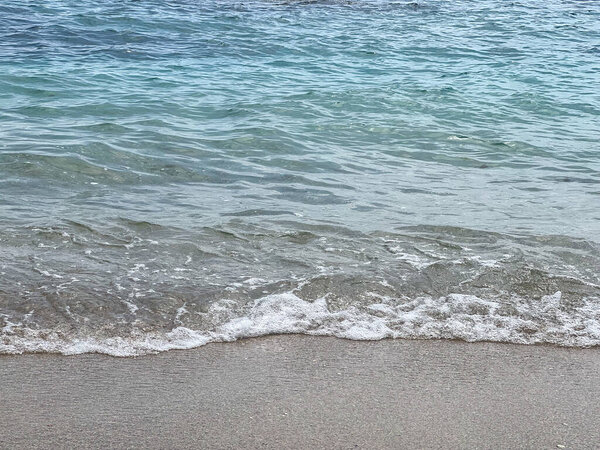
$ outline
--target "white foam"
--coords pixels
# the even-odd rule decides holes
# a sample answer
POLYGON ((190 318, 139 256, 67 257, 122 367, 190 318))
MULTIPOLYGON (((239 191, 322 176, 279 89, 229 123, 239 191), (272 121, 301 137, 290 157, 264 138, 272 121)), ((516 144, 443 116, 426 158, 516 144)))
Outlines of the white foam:
POLYGON ((122 299, 122 301, 127 307, 131 314, 135 314, 139 308, 138 306, 131 301, 135 297, 137 297, 138 292, 133 292, 128 295, 128 300, 122 299))
MULTIPOLYGON (((129 336, 100 339, 96 337, 68 337, 51 330, 36 330, 22 327, 20 323, 11 323, 5 315, 0 342, 0 353, 47 352, 70 354, 96 352, 119 356, 130 356, 169 350, 196 347, 211 342, 226 342, 238 339, 272 334, 293 333, 334 336, 358 340, 374 340, 387 338, 428 339, 461 339, 467 341, 491 341, 524 344, 546 343, 564 346, 584 347, 600 345, 600 298, 585 299, 579 307, 561 308, 562 294, 558 292, 529 302, 519 298, 500 299, 483 299, 472 295, 454 294, 437 298, 427 297, 400 300, 376 295, 372 304, 351 306, 342 310, 332 310, 324 297, 311 302, 300 299, 294 292, 264 296, 245 306, 229 299, 223 299, 212 304, 204 314, 211 328, 204 330, 193 330, 183 326, 182 316, 189 312, 185 303, 177 310, 175 320, 180 325, 167 333, 133 331, 129 336)), ((131 313, 135 313, 139 307, 125 300, 131 313)))
POLYGON ((177 309, 176 314, 175 321, 179 323, 181 323, 181 318, 184 314, 188 314, 190 312, 186 309, 187 301, 186 303, 185 301, 181 307, 177 309))
POLYGON ((63 276, 56 274, 48 272, 50 271, 40 269, 36 267, 34 267, 34 271, 35 270, 39 273, 47 277, 59 279, 62 279, 63 277, 63 276))
MULTIPOLYGON (((502 312, 505 302, 480 298, 472 295, 454 294, 439 298, 421 297, 402 302, 394 302, 389 299, 362 307, 354 306, 338 311, 330 309, 325 297, 309 303, 290 292, 260 298, 249 305, 241 306, 234 301, 226 299, 213 303, 205 314, 214 326, 209 330, 192 330, 181 325, 166 333, 152 332, 148 333, 134 332, 128 337, 98 338, 68 338, 50 330, 17 329, 21 324, 10 323, 6 317, 0 338, 0 353, 47 352, 70 354, 96 352, 119 356, 131 356, 176 349, 192 348, 212 342, 226 342, 244 338, 274 334, 293 333, 333 336, 357 340, 376 340, 385 338, 430 339, 461 339, 467 341, 491 341, 524 344, 546 343, 564 346, 586 347, 600 345, 600 299, 589 299, 580 307, 567 311, 560 309, 561 293, 545 296, 538 303, 528 304, 516 299, 509 303, 517 312, 510 315, 502 312)), ((181 317, 188 312, 185 304, 177 310, 176 322, 181 324, 181 317)))
POLYGON ((267 284, 267 280, 260 278, 253 277, 247 279, 243 281, 243 284, 249 285, 251 287, 259 286, 262 285, 267 284))

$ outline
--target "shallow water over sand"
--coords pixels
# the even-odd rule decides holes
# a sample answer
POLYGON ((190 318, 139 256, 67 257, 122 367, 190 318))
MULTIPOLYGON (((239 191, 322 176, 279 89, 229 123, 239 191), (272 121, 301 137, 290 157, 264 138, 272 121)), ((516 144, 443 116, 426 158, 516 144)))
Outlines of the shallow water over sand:
POLYGON ((600 8, 596 2, 444 2, 325 1, 305 2, 46 2, 43 7, 8 1, 0 10, 0 352, 47 351, 72 353, 92 351, 129 355, 269 333, 298 332, 368 339, 387 337, 463 339, 584 346, 600 344, 600 64, 600 8))

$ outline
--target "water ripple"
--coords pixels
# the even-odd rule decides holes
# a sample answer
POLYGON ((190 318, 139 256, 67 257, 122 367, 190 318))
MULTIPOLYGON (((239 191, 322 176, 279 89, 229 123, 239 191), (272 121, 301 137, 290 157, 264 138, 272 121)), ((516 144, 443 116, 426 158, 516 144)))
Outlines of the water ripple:
POLYGON ((565 0, 523 1, 250 0, 150 1, 139 2, 54 0, 38 3, 5 0, 0 5, 0 351, 104 351, 131 354, 273 332, 302 332, 358 338, 401 337, 437 337, 567 345, 598 345, 600 151, 600 8, 597 3, 565 0))

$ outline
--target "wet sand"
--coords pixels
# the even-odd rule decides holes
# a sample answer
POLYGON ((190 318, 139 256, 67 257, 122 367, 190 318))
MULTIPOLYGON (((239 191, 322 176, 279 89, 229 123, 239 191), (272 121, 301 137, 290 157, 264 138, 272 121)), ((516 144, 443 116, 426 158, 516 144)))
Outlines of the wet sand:
POLYGON ((387 340, 374 342, 357 342, 332 338, 297 336, 273 336, 137 358, 116 358, 100 355, 61 356, 53 355, 0 356, 0 448, 340 448, 596 448, 600 442, 600 349, 569 349, 541 346, 522 346, 485 343, 469 344, 460 342, 387 340))

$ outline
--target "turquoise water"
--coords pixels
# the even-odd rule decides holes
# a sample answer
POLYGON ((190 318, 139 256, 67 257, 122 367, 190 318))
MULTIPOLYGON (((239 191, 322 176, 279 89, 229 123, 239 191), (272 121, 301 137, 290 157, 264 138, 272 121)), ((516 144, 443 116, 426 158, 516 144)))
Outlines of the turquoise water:
POLYGON ((316 1, 47 1, 43 5, 9 0, 0 4, 0 352, 47 351, 72 353, 92 351, 129 355, 278 332, 326 334, 358 339, 398 338, 449 338, 581 346, 600 345, 600 3, 593 1, 316 1))

